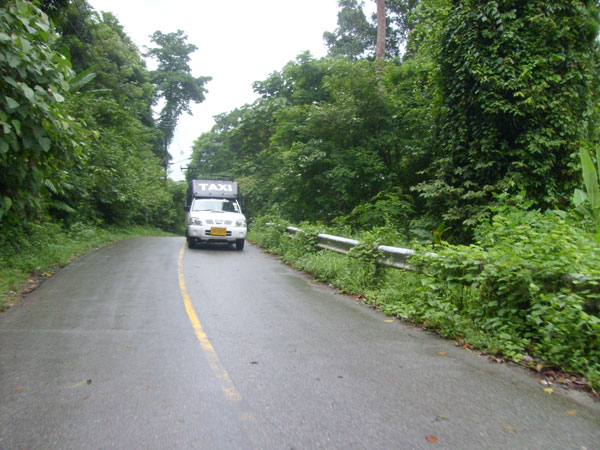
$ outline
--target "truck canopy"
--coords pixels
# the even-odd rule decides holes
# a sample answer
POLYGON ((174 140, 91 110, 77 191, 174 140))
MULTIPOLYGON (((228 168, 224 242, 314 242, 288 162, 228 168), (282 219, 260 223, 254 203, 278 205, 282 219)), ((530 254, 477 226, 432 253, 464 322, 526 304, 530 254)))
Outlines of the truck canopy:
POLYGON ((212 198, 235 199, 239 199, 239 191, 237 182, 230 180, 192 180, 189 184, 187 195, 187 206, 191 205, 193 198, 212 198))

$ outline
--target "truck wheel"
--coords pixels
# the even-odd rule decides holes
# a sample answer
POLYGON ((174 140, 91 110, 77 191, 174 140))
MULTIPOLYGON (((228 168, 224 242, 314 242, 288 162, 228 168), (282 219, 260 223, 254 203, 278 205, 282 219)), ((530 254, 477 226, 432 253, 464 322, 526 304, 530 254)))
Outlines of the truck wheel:
POLYGON ((245 241, 244 239, 236 239, 236 250, 243 250, 245 241))
POLYGON ((195 246, 195 240, 192 238, 188 237, 187 240, 187 242, 188 248, 193 249, 195 246))

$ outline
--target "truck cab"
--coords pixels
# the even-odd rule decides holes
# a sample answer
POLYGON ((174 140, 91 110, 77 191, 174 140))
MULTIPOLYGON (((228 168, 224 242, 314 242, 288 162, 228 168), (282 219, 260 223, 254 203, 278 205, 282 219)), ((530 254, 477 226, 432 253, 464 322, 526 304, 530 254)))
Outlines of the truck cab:
POLYGON ((237 250, 243 250, 247 231, 246 219, 241 210, 240 195, 237 183, 230 180, 192 180, 189 186, 185 209, 187 213, 186 218, 186 239, 189 248, 193 248, 197 245, 203 243, 223 243, 235 245, 237 250))

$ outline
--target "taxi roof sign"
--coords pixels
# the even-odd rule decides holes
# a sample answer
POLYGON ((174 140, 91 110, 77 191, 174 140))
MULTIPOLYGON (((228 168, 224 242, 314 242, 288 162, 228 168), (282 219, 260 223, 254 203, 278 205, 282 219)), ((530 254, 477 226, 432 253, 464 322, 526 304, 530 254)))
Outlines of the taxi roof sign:
POLYGON ((194 198, 222 198, 237 199, 239 194, 238 183, 230 180, 192 180, 190 183, 190 190, 194 198))

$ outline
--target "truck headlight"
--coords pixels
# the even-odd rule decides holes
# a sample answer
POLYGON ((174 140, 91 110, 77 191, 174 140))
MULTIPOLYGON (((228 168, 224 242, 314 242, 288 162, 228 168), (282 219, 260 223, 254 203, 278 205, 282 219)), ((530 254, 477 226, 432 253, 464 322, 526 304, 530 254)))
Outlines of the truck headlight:
POLYGON ((202 220, 198 218, 191 218, 189 222, 190 225, 202 225, 202 220))
POLYGON ((245 227, 246 225, 246 221, 242 219, 240 219, 236 221, 236 226, 239 227, 245 227))

